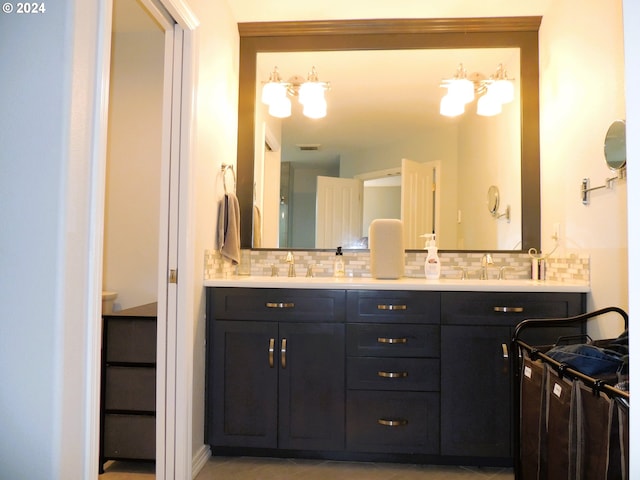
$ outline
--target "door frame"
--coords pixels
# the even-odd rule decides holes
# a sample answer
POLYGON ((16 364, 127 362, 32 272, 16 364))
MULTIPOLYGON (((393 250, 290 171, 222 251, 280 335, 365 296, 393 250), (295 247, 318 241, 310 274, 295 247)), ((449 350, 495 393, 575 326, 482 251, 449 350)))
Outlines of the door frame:
MULTIPOLYGON (((165 48, 165 79, 168 71, 175 78, 181 78, 180 101, 172 105, 179 107, 179 116, 174 115, 167 125, 166 109, 163 109, 163 145, 178 145, 172 152, 179 164, 167 176, 164 171, 170 167, 164 165, 171 158, 163 156, 163 183, 161 190, 161 205, 160 252, 164 248, 165 255, 159 255, 159 284, 164 285, 159 290, 157 376, 165 382, 157 386, 156 423, 156 476, 158 480, 192 477, 192 393, 193 363, 192 346, 194 309, 192 300, 194 265, 194 246, 187 240, 192 237, 193 223, 190 213, 192 209, 191 164, 195 149, 194 141, 195 123, 195 87, 198 52, 196 33, 199 22, 184 0, 141 0, 165 30, 165 45, 173 39, 172 48, 165 48), (179 189, 175 214, 176 226, 169 226, 169 182, 179 189), (169 268, 179 270, 181 281, 169 288, 167 275, 169 268), (177 40, 181 42, 181 61, 173 63, 173 51, 177 40), (169 22, 161 12, 164 8, 175 23, 169 22), (167 69, 168 60, 173 67, 167 69), (176 249, 166 256, 170 248, 176 249)), ((104 224, 104 193, 106 177, 106 146, 108 118, 113 1, 107 0, 99 9, 95 90, 96 108, 92 117, 97 132, 92 141, 92 165, 98 173, 96 183, 92 184, 91 221, 90 227, 94 253, 89 264, 89 274, 96 286, 102 284, 102 235, 104 224)), ((87 383, 92 389, 88 393, 87 432, 89 441, 85 445, 85 478, 96 478, 98 473, 100 426, 100 356, 101 334, 88 337, 88 347, 96 354, 88 355, 87 383)), ((95 324, 100 325, 101 298, 97 290, 88 300, 92 312, 96 312, 95 324)), ((173 99, 166 96, 172 92, 165 88, 163 95, 163 104, 173 99)))

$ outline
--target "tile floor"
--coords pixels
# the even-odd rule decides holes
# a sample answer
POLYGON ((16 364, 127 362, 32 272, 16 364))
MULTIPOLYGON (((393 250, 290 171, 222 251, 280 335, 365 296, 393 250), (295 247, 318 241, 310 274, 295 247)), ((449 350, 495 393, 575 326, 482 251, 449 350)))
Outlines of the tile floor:
MULTIPOLYGON (((443 466, 356 462, 344 462, 320 460, 261 458, 252 457, 212 457, 198 475, 195 480, 409 480, 514 480, 513 469, 503 468, 443 466)), ((119 462, 113 462, 106 466, 104 474, 99 477, 100 480, 148 480, 154 478, 153 464, 146 464, 119 462)))

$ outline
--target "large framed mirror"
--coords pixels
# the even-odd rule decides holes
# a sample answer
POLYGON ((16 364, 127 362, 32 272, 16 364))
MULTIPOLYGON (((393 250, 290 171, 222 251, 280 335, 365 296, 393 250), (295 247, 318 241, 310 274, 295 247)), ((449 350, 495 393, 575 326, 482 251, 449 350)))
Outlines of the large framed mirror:
MULTIPOLYGON (((500 133, 481 133, 486 141, 496 143, 502 138, 517 143, 503 159, 497 158, 491 167, 476 161, 479 172, 495 171, 504 178, 500 190, 513 193, 511 197, 505 199, 511 206, 513 220, 506 229, 493 218, 490 226, 477 223, 471 235, 461 236, 459 225, 457 233, 447 233, 442 224, 437 227, 445 243, 439 242, 441 250, 514 250, 523 251, 540 246, 540 190, 539 186, 538 39, 539 17, 515 17, 511 18, 290 22, 240 24, 240 84, 238 150, 238 193, 241 209, 241 242, 243 248, 255 247, 253 236, 254 208, 258 203, 260 215, 269 215, 270 210, 278 211, 281 196, 277 194, 267 203, 262 183, 265 171, 271 169, 263 163, 267 143, 281 149, 280 157, 287 151, 285 124, 269 128, 259 102, 260 82, 266 80, 264 70, 279 66, 284 76, 303 73, 313 65, 322 73, 320 63, 328 64, 327 55, 375 54, 380 75, 394 73, 398 89, 402 87, 403 76, 416 74, 399 71, 391 56, 437 54, 441 64, 449 63, 449 70, 439 74, 433 72, 429 87, 434 87, 433 75, 444 78, 452 75, 459 63, 464 62, 475 70, 474 63, 486 59, 479 69, 484 73, 497 60, 508 63, 518 94, 510 117, 502 116, 501 124, 509 124, 510 130, 500 133), (490 229, 510 232, 508 238, 494 243, 474 242, 490 229), (305 61, 292 60, 297 55, 302 55, 305 61), (503 173, 513 170, 509 177, 503 173), (506 167, 507 162, 515 167, 506 167)), ((378 171, 386 174, 400 169, 402 150, 389 156, 395 164, 388 165, 372 162, 370 168, 349 173, 370 181, 378 171)), ((487 184, 475 181, 481 200, 471 198, 468 203, 480 203, 483 213, 487 212, 485 201, 488 185, 501 181, 493 176, 486 179, 487 184)), ((445 224, 447 217, 455 230, 466 210, 461 208, 450 209, 444 213, 439 210, 438 217, 445 224)), ((472 181, 481 177, 469 165, 458 169, 472 181)), ((336 165, 330 177, 342 177, 350 167, 336 165)), ((294 115, 287 121, 308 131, 312 129, 294 115)), ((283 248, 318 248, 316 244, 279 244, 283 248)), ((435 69, 431 60, 414 61, 428 72, 435 69)), ((438 197, 438 208, 453 204, 446 196, 438 197)), ((362 80, 363 96, 360 102, 372 102, 366 95, 368 81, 362 80)), ((327 98, 331 109, 333 100, 340 98, 337 92, 329 91, 327 98)), ((411 160, 427 163, 424 155, 408 153, 420 157, 411 160)), ((336 83, 331 75, 335 70, 328 69, 326 80, 336 83)), ((429 137, 428 126, 423 128, 422 139, 429 137)), ((271 243, 259 245, 265 248, 275 248, 271 243)), ((321 245, 320 248, 335 248, 335 245, 321 245)), ((346 63, 358 64, 352 57, 346 63)), ((330 114, 321 121, 330 122, 330 114)), ((502 146, 493 151, 506 151, 502 146)), ((417 243, 409 248, 422 248, 417 243)), ((363 79, 372 76, 363 72, 363 79)), ((474 188, 461 187, 465 192, 474 188)), ((439 98, 430 102, 437 105, 439 98)))

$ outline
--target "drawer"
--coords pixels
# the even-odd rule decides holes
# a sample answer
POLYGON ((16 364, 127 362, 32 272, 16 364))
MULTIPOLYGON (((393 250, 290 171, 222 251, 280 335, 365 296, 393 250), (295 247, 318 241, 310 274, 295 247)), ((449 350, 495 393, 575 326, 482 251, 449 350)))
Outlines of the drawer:
POLYGON ((390 357, 386 358, 368 357, 347 357, 347 384, 349 389, 394 390, 419 391, 439 391, 440 385, 440 363, 438 359, 418 358, 396 358, 390 357))
POLYGON ((471 325, 493 325, 512 326, 525 319, 538 318, 561 318, 581 314, 584 310, 583 302, 584 298, 583 294, 551 293, 536 293, 528 292, 514 293, 506 292, 502 293, 470 292, 459 293, 445 292, 441 295, 442 307, 442 324, 471 325))
POLYGON ((156 386, 156 369, 152 367, 123 367, 109 366, 106 368, 105 391, 105 410, 112 410, 137 411, 155 412, 156 386))
POLYGON ((129 318, 117 318, 111 317, 105 320, 106 352, 105 352, 107 362, 139 363, 156 364, 156 321, 153 317, 148 319, 142 318, 133 319, 129 318))
POLYGON ((408 453, 439 454, 439 394, 420 392, 383 392, 359 391, 348 391, 347 400, 347 450, 356 452, 408 453))
POLYGON ((155 459, 155 416, 149 415, 130 415, 106 414, 104 420, 103 445, 105 458, 135 459, 146 460, 151 460, 155 459))
POLYGON ((347 324, 347 351, 349 356, 394 357, 439 357, 440 349, 440 327, 429 325, 405 324, 356 324, 347 324))
POLYGON ((394 322, 440 324, 440 292, 404 291, 351 291, 347 291, 347 313, 350 322, 394 322))
POLYGON ((309 322, 343 322, 345 314, 345 292, 341 290, 301 289, 272 289, 250 288, 215 288, 213 295, 215 320, 253 320, 309 322))

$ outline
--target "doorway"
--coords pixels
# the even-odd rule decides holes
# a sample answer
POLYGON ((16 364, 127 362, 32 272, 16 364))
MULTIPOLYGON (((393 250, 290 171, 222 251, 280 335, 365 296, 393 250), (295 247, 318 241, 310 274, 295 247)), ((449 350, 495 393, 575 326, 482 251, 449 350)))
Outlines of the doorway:
MULTIPOLYGON (((188 182, 188 164, 191 152, 189 141, 193 113, 190 103, 182 100, 192 97, 194 59, 191 34, 198 22, 182 0, 114 0, 113 22, 115 30, 131 33, 123 43, 126 55, 143 54, 138 61, 127 59, 129 71, 124 89, 138 91, 118 108, 129 109, 129 113, 120 113, 121 123, 114 126, 110 120, 119 117, 110 110, 109 134, 118 129, 124 129, 125 146, 119 150, 109 147, 109 159, 113 160, 115 149, 119 157, 121 175, 107 175, 107 196, 117 196, 121 193, 110 182, 125 184, 139 197, 119 202, 130 210, 120 214, 129 216, 135 208, 147 214, 137 215, 137 220, 120 221, 120 229, 136 229, 147 240, 136 245, 130 238, 124 241, 126 249, 138 254, 137 262, 144 263, 143 273, 144 293, 123 292, 118 306, 125 308, 147 300, 154 295, 157 302, 156 407, 156 479, 181 478, 191 473, 191 447, 190 436, 191 426, 186 415, 177 416, 177 405, 189 404, 191 391, 188 360, 184 365, 185 351, 178 339, 185 337, 185 320, 191 313, 185 293, 188 283, 179 289, 176 279, 179 258, 185 263, 192 252, 185 239, 188 226, 187 222, 178 223, 179 216, 190 208, 185 188, 180 189, 180 182, 188 182), (139 104, 142 93, 154 99, 143 106, 139 104), (149 70, 138 68, 147 63, 153 64, 149 70), (118 10, 122 5, 126 14, 120 16, 118 10), (143 22, 144 26, 134 25, 136 19, 143 22), (134 153, 134 145, 140 145, 140 151, 134 153), (147 203, 146 211, 139 203, 147 203)), ((121 65, 116 63, 121 50, 116 39, 112 49, 114 75, 121 65)), ((109 235, 109 221, 116 216, 105 211, 105 234, 109 235)), ((105 236, 105 259, 110 251, 109 238, 105 236)), ((105 284, 111 274, 105 266, 105 284)), ((117 291, 118 285, 105 285, 117 291)), ((189 275, 189 268, 185 268, 185 276, 189 275)))

